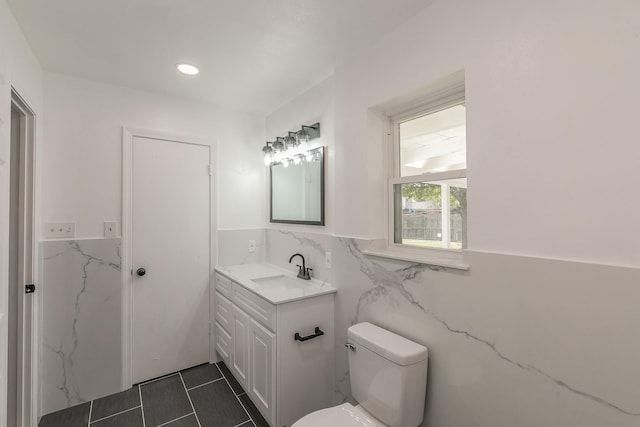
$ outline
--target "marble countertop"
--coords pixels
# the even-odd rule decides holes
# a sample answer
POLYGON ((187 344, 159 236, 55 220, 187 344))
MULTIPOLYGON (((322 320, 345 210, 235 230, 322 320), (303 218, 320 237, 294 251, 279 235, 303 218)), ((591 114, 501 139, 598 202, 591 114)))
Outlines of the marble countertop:
POLYGON ((273 304, 280 304, 288 302, 312 297, 325 294, 337 292, 337 289, 327 282, 318 280, 313 278, 309 280, 298 279, 292 272, 271 264, 265 263, 257 263, 255 264, 245 264, 217 267, 214 269, 219 273, 229 278, 240 285, 264 299, 273 304), (253 280, 267 278, 281 276, 298 281, 300 285, 293 287, 289 286, 281 288, 273 288, 269 286, 264 286, 253 280))

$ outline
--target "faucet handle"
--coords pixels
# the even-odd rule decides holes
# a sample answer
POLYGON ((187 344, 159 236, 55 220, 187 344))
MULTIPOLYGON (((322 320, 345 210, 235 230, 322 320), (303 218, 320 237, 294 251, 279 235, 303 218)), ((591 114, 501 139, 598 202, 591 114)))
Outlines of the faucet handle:
POLYGON ((310 279, 310 275, 309 272, 313 270, 312 268, 304 267, 300 265, 296 265, 300 268, 299 269, 297 277, 305 280, 309 280, 310 279))

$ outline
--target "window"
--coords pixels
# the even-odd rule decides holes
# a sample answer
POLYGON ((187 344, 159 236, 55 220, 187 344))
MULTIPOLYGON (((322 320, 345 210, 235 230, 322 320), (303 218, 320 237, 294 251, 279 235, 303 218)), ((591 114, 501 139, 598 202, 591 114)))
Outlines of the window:
POLYGON ((393 118, 394 142, 394 155, 393 176, 390 180, 390 242, 407 247, 432 248, 460 251, 466 248, 467 232, 466 125, 466 110, 464 102, 464 88, 437 101, 393 118))

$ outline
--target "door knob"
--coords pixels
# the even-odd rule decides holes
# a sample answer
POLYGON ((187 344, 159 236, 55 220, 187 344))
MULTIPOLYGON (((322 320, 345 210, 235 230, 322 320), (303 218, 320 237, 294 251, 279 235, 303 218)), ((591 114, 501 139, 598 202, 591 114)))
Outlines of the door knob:
POLYGON ((136 270, 136 274, 141 277, 145 275, 146 273, 146 269, 141 267, 136 270))

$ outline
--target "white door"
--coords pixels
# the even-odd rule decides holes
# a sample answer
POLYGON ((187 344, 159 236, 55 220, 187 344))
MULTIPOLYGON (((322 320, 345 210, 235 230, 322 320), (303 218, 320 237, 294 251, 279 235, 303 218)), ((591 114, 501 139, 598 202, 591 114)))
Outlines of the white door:
POLYGON ((134 136, 132 144, 131 245, 133 311, 132 328, 132 380, 136 383, 209 361, 209 287, 210 265, 210 147, 173 141, 134 136))

